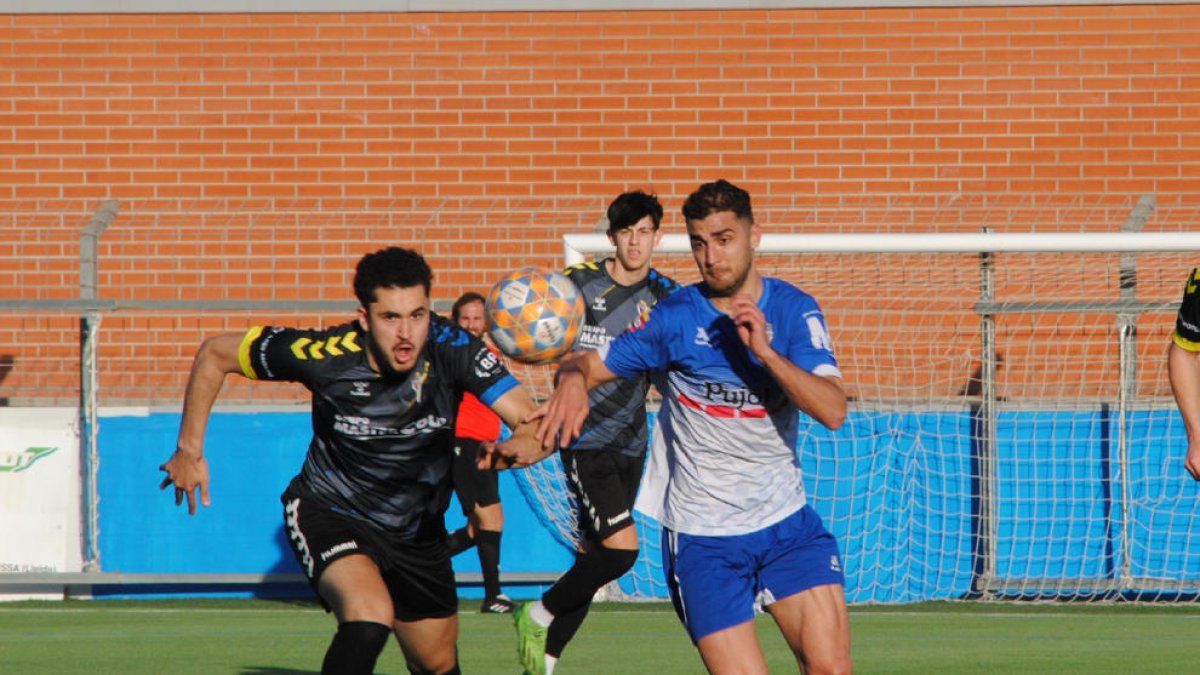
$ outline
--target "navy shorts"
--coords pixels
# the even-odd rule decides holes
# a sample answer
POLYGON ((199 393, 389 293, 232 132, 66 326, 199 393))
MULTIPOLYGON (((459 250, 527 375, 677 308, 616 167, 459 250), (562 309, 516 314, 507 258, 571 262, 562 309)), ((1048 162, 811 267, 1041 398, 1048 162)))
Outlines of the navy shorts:
POLYGON ((707 635, 753 620, 756 602, 766 606, 814 587, 831 584, 844 585, 844 574, 836 540, 824 527, 818 514, 808 505, 779 522, 756 532, 729 536, 701 536, 673 532, 664 527, 662 532, 664 569, 676 611, 694 643, 707 635))
MULTIPOLYGON (((314 590, 318 589, 318 580, 326 568, 335 561, 348 555, 361 554, 370 557, 379 569, 391 597, 395 619, 402 621, 449 617, 457 614, 458 604, 455 578, 444 537, 422 541, 404 542, 373 525, 332 511, 310 499, 288 492, 283 495, 285 531, 294 554, 314 590)), ((327 610, 329 606, 321 599, 327 610)))

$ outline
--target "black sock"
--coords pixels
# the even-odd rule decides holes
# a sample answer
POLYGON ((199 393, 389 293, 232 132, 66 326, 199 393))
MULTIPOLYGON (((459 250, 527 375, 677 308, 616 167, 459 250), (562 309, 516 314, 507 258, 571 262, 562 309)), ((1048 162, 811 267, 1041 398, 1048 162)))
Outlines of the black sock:
POLYGON ((582 624, 590 609, 591 603, 590 600, 587 604, 569 611, 564 614, 555 616, 553 621, 547 631, 547 637, 545 649, 545 653, 556 658, 560 657, 566 645, 574 636, 582 624))
POLYGON ((386 645, 391 628, 383 624, 366 621, 349 621, 340 624, 332 642, 327 650, 320 675, 372 675, 378 656, 386 645))
POLYGON ((543 604, 555 617, 547 631, 546 653, 555 657, 560 656, 566 645, 575 635, 586 617, 594 594, 606 584, 618 578, 631 568, 636 561, 638 550, 612 549, 601 546, 595 546, 577 558, 574 564, 542 597, 543 604))
POLYGON ((612 549, 601 546, 596 546, 577 557, 573 565, 552 587, 543 594, 542 601, 547 610, 557 617, 588 604, 599 589, 609 582, 618 578, 632 567, 638 556, 638 550, 612 549))
POLYGON ((485 592, 485 599, 492 599, 501 593, 499 576, 500 546, 502 533, 500 531, 478 530, 475 541, 480 562, 481 570, 485 592))
POLYGON ((468 527, 463 527, 447 535, 447 546, 449 551, 449 555, 452 557, 468 549, 476 543, 470 536, 468 527))

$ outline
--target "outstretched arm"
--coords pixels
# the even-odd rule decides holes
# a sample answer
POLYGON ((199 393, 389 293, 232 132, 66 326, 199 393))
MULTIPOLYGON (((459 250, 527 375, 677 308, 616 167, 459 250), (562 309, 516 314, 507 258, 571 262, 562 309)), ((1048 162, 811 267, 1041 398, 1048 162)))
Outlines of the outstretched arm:
POLYGON ((189 514, 194 515, 196 511, 196 492, 204 506, 210 506, 208 487, 210 474, 203 453, 204 436, 211 411, 227 373, 241 372, 237 352, 244 334, 237 333, 216 336, 205 340, 197 351, 187 385, 176 451, 168 461, 159 468, 167 473, 160 485, 160 490, 174 484, 176 505, 180 505, 186 495, 189 514))
POLYGON ((517 387, 507 392, 494 402, 491 407, 513 431, 512 435, 502 443, 484 445, 484 453, 479 459, 479 469, 489 469, 521 468, 535 463, 549 456, 554 449, 543 449, 535 438, 536 425, 531 421, 526 421, 535 411, 536 406, 524 387, 517 387))
POLYGON ((748 349, 754 354, 778 383, 792 402, 802 411, 828 428, 835 430, 841 426, 847 414, 847 404, 845 392, 840 378, 815 375, 801 368, 771 347, 764 314, 750 295, 741 294, 731 298, 730 315, 737 327, 739 336, 748 349))
POLYGON ((530 419, 540 419, 535 436, 544 448, 553 449, 557 438, 557 447, 566 448, 579 437, 589 412, 588 391, 597 386, 619 378, 607 368, 597 351, 584 351, 575 354, 561 362, 556 378, 556 385, 551 397, 530 419))
POLYGON ((1183 419, 1188 440, 1185 464, 1185 468, 1196 480, 1200 480, 1200 353, 1187 350, 1174 343, 1169 346, 1168 363, 1168 373, 1173 394, 1183 419))

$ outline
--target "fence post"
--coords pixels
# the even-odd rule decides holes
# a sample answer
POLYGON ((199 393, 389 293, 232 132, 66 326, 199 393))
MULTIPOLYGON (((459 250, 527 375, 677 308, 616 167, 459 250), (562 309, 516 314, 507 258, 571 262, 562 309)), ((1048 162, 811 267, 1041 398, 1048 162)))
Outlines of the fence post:
MULTIPOLYGON (((1137 312, 1131 311, 1120 311, 1116 316, 1119 354, 1119 379, 1117 397, 1117 463, 1119 480, 1121 513, 1118 520, 1121 524, 1119 588, 1125 589, 1132 579, 1129 513, 1129 468, 1128 464, 1129 442, 1128 415, 1130 403, 1137 395, 1137 312)), ((1119 268, 1119 300, 1130 305, 1137 301, 1137 252, 1121 253, 1119 268)), ((1156 208, 1156 197, 1152 195, 1143 195, 1132 209, 1121 227, 1121 232, 1140 232, 1156 208)))
MULTIPOLYGON (((997 351, 995 317, 989 312, 980 314, 981 344, 980 397, 975 422, 975 454, 978 471, 975 550, 976 556, 974 561, 975 591, 985 598, 992 598, 992 586, 997 574, 996 565, 996 431, 998 414, 997 407, 997 371, 999 356, 997 351)), ((993 252, 984 252, 979 255, 979 295, 981 303, 995 302, 995 261, 993 252)), ((982 232, 987 233, 990 228, 984 227, 982 232)))
MULTIPOLYGON (((83 571, 100 571, 100 558, 98 540, 98 498, 97 477, 98 469, 97 352, 96 343, 100 314, 95 309, 86 309, 81 316, 80 327, 80 419, 81 522, 82 526, 81 537, 83 571)), ((80 235, 80 301, 97 299, 98 275, 98 240, 119 212, 119 200, 106 200, 83 228, 80 235)))

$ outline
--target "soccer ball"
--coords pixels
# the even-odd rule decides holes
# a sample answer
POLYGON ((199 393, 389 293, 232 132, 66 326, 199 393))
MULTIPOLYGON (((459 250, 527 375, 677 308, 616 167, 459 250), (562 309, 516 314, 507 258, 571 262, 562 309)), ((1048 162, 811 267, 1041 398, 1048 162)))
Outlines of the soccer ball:
POLYGON ((522 363, 537 364, 553 361, 573 348, 585 319, 585 307, 582 295, 574 284, 563 274, 538 267, 523 267, 506 275, 491 288, 486 301, 486 312, 489 324, 489 333, 496 346, 507 356, 522 363))

